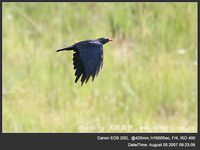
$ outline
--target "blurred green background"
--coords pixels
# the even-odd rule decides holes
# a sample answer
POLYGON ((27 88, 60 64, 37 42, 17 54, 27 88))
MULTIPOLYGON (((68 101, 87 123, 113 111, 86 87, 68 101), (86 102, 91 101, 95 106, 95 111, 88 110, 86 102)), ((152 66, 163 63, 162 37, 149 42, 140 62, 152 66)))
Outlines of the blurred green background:
POLYGON ((104 132, 197 132, 197 3, 3 3, 3 132, 99 132, 98 126, 105 126, 104 132), (107 37, 115 40, 104 45, 104 66, 99 75, 92 83, 91 79, 81 87, 80 81, 75 84, 75 79, 72 60, 73 56, 73 51, 67 51, 56 53, 55 51, 60 48, 66 47, 83 40, 99 38, 101 37, 107 37), (120 128, 116 128, 116 130, 109 130, 111 125, 116 126, 131 125, 133 130, 124 130, 120 128), (156 130, 145 130, 140 127, 147 126, 152 128, 157 127, 173 126, 174 130, 159 128, 156 130), (79 125, 95 127, 95 130, 80 130, 79 125))

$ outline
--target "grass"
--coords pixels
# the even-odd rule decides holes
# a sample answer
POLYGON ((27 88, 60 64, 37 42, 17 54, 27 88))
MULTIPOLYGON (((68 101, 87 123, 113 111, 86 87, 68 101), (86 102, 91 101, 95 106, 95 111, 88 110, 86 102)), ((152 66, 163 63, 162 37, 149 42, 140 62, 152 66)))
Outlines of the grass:
POLYGON ((99 132, 98 126, 105 126, 104 132, 197 132, 197 3, 3 3, 3 132, 99 132), (110 42, 104 46, 104 66, 93 83, 90 79, 87 84, 81 87, 79 82, 75 85, 75 81, 72 58, 72 52, 55 53, 56 49, 62 48, 73 44, 82 40, 99 38, 100 37, 114 38, 115 42, 110 42), (172 126, 176 129, 174 131, 162 129, 152 130, 141 130, 142 126, 148 126, 152 128, 156 126, 172 126), (122 130, 120 127, 115 130, 108 130, 112 125, 116 126, 129 125, 133 126, 133 130, 122 130), (79 130, 79 125, 88 126, 94 126, 95 130, 79 130), (187 128, 192 127, 192 130, 185 130, 177 127, 183 126, 187 128))

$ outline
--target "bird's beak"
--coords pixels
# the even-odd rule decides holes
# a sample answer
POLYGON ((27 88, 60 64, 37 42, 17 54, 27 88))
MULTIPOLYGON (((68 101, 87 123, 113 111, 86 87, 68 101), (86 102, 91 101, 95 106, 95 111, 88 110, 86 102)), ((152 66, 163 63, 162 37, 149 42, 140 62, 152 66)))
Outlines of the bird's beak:
POLYGON ((115 41, 113 39, 109 39, 109 41, 115 41))

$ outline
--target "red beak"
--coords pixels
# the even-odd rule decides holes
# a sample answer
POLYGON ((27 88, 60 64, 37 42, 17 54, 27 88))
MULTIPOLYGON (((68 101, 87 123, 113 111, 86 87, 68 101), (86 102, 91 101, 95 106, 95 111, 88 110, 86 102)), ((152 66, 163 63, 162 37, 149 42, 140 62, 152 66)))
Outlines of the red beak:
POLYGON ((109 39, 109 41, 115 41, 113 39, 109 39))

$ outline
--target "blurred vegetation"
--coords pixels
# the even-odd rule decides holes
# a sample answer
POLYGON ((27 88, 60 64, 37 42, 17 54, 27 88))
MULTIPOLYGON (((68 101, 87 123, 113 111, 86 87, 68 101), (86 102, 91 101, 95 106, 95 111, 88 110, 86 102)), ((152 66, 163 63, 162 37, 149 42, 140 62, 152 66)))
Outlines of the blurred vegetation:
POLYGON ((133 125, 131 132, 197 132, 197 3, 3 3, 3 132, 81 132, 78 125, 91 126, 96 126, 95 130, 83 131, 86 132, 99 132, 98 125, 105 126, 104 132, 130 132, 126 130, 109 131, 110 125, 133 125), (115 42, 110 42, 104 46, 104 66, 93 83, 90 79, 87 84, 81 87, 79 82, 75 84, 72 57, 73 52, 69 52, 55 53, 56 49, 62 48, 83 40, 99 38, 102 37, 107 37, 115 40, 115 42), (193 130, 177 130, 173 131, 167 130, 141 130, 139 126, 147 126, 152 127, 159 126, 173 126, 174 128, 178 126, 193 127, 193 130))

